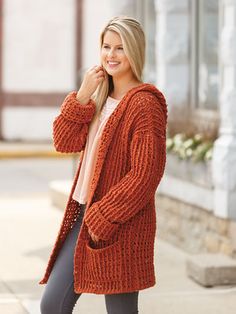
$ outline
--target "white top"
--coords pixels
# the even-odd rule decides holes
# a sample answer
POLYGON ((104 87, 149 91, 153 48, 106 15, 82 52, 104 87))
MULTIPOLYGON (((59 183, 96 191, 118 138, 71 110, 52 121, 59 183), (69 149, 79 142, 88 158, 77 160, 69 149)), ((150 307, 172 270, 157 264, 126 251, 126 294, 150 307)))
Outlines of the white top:
POLYGON ((112 113, 119 103, 121 101, 108 96, 106 102, 103 107, 101 113, 94 123, 89 129, 85 147, 84 154, 81 167, 80 172, 72 198, 77 201, 81 204, 85 204, 87 203, 89 188, 92 179, 96 161, 99 145, 99 141, 101 138, 103 130, 108 119, 112 113))

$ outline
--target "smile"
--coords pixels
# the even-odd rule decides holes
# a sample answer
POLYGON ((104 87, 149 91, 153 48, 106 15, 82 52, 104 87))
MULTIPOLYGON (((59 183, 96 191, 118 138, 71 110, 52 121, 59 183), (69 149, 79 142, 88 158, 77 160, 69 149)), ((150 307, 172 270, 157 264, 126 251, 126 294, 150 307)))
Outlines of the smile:
POLYGON ((110 65, 114 66, 119 64, 119 62, 115 62, 110 61, 106 62, 110 65))

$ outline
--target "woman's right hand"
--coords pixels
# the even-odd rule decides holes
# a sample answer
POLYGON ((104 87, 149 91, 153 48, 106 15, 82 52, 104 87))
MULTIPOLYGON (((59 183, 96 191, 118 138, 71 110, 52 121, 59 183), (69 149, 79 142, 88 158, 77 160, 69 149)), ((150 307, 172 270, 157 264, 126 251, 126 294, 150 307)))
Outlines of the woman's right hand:
POLYGON ((103 67, 101 66, 97 66, 97 65, 88 69, 85 73, 82 83, 78 92, 77 93, 77 99, 81 101, 83 103, 87 103, 89 100, 91 96, 95 91, 100 83, 105 79, 105 71, 103 67))

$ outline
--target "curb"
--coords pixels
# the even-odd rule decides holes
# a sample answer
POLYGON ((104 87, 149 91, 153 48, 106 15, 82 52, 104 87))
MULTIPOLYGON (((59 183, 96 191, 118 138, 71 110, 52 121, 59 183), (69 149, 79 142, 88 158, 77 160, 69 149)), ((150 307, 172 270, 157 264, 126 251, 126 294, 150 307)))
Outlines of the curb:
POLYGON ((37 157, 44 158, 70 158, 75 156, 75 154, 68 154, 49 152, 37 152, 33 151, 35 152, 0 152, 0 159, 26 158, 39 158, 37 157))
POLYGON ((38 151, 34 150, 32 151, 0 151, 0 159, 27 158, 68 158, 75 157, 78 155, 74 153, 61 153, 54 151, 38 151))
POLYGON ((0 159, 27 158, 69 158, 78 157, 78 153, 64 153, 58 152, 55 148, 53 144, 53 142, 42 142, 33 141, 29 142, 25 141, 19 142, 21 141, 1 141, 0 139, 0 159))

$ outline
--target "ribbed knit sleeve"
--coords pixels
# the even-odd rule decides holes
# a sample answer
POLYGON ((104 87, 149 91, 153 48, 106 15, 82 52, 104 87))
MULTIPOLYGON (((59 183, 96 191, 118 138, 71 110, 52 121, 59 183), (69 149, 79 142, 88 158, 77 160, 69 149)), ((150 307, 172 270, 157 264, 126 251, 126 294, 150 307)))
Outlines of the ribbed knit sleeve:
POLYGON ((166 161, 166 126, 167 114, 165 102, 160 103, 156 97, 147 93, 148 94, 136 99, 135 108, 135 125, 132 139, 130 147, 131 165, 130 171, 104 195, 102 199, 92 204, 92 206, 86 210, 85 217, 85 223, 94 234, 99 238, 103 240, 108 240, 121 224, 127 221, 137 214, 139 210, 143 208, 154 195, 160 181, 163 175, 166 161))
POLYGON ((77 91, 73 91, 68 94, 64 100, 61 106, 61 111, 59 115, 54 119, 53 124, 53 142, 55 147, 57 151, 65 153, 72 153, 79 152, 84 149, 86 142, 86 136, 87 138, 89 124, 93 117, 96 110, 96 104, 91 98, 86 105, 80 104, 76 98, 77 91))

